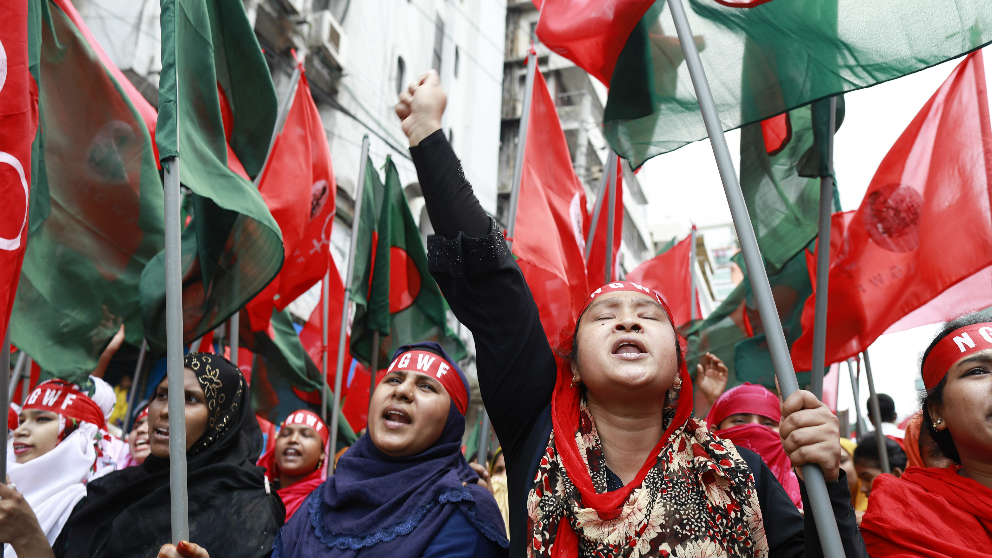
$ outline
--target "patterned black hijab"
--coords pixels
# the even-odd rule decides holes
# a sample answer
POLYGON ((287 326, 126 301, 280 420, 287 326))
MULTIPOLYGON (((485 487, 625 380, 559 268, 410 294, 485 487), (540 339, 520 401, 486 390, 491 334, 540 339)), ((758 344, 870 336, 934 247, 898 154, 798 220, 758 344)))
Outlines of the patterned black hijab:
MULTIPOLYGON (((270 552, 274 536, 285 520, 283 506, 278 496, 266 492, 262 468, 255 465, 262 448, 261 434, 252 409, 246 382, 237 367, 219 355, 204 353, 189 353, 183 365, 193 371, 206 398, 209 415, 206 432, 187 452, 190 539, 215 555, 238 556, 265 556, 270 552)), ((150 455, 142 465, 115 472, 89 483, 86 497, 75 508, 54 546, 56 556, 155 556, 161 545, 170 541, 169 459, 150 455)))

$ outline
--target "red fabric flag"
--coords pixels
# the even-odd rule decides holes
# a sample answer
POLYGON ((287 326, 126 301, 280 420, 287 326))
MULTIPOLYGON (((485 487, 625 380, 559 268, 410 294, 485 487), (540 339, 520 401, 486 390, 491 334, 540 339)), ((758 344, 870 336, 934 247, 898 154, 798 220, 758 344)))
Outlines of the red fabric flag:
POLYGON ((543 327, 552 347, 558 348, 568 338, 589 291, 582 248, 587 227, 586 197, 582 186, 573 170, 567 144, 559 121, 557 112, 542 75, 538 70, 534 81, 513 243, 513 251, 518 257, 518 262, 538 306, 543 327))
POLYGON ((617 60, 631 32, 654 2, 653 0, 532 0, 541 12, 537 29, 537 34, 542 43, 558 54, 569 59, 608 86, 617 60))
POLYGON ((252 330, 261 331, 266 328, 274 305, 281 311, 326 274, 331 230, 334 218, 336 188, 327 141, 320 117, 301 67, 299 82, 284 126, 274 142, 259 183, 260 192, 283 234, 285 257, 283 268, 273 281, 247 305, 252 330))
MULTIPOLYGON (((834 214, 832 224, 826 362, 839 362, 866 348, 890 327, 947 291, 971 285, 970 293, 957 293, 957 307, 943 307, 942 320, 992 304, 990 281, 967 281, 976 275, 987 277, 992 263, 992 136, 981 51, 976 51, 964 60, 925 105, 885 157, 870 184, 861 206, 854 212, 834 214)), ((815 297, 808 298, 802 314, 803 333, 793 346, 792 357, 798 370, 810 369, 815 297)))
POLYGON ((4 17, 0 19, 0 339, 4 338, 13 306, 28 236, 28 218, 32 144, 38 124, 38 96, 37 87, 29 72, 28 47, 28 6, 26 1, 14 0, 5 9, 4 17))
MULTIPOLYGON (((691 249, 692 235, 690 235, 666 251, 651 259, 644 262, 626 276, 626 280, 637 282, 656 290, 664 296, 671 310, 677 327, 685 324, 690 321, 692 312, 689 302, 691 298, 691 249)), ((697 290, 695 302, 697 318, 702 317, 697 290)))
POLYGON ((606 249, 609 225, 609 191, 605 192, 597 222, 590 225, 595 228, 587 262, 588 288, 594 289, 619 277, 619 255, 622 239, 624 210, 623 205, 622 172, 622 163, 618 157, 616 168, 616 184, 611 257, 611 277, 606 277, 606 249))
MULTIPOLYGON (((335 383, 337 360, 337 354, 340 331, 340 319, 344 302, 344 287, 339 273, 332 259, 330 263, 330 280, 328 313, 330 321, 328 335, 328 360, 326 374, 328 386, 333 390, 335 383)), ((318 367, 322 366, 323 360, 323 318, 322 314, 323 294, 300 333, 300 340, 309 357, 318 367)), ((348 349, 350 345, 350 340, 346 338, 344 359, 342 369, 346 378, 351 365, 352 358, 348 349)), ((342 398, 347 392, 347 386, 343 378, 342 385, 342 398)))

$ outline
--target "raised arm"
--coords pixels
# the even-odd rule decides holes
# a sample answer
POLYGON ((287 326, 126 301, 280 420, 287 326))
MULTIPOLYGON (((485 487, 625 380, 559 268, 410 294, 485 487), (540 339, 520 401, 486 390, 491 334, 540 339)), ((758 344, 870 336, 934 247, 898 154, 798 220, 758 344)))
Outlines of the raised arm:
POLYGON ((500 230, 482 208, 463 172, 460 163, 439 126, 447 98, 434 71, 424 75, 401 94, 396 110, 411 144, 411 152, 425 198, 427 210, 436 234, 429 239, 429 260, 432 273, 458 319, 472 331, 477 349, 477 367, 482 395, 495 430, 506 450, 511 453, 549 402, 554 384, 555 361, 541 325, 536 304, 500 230))

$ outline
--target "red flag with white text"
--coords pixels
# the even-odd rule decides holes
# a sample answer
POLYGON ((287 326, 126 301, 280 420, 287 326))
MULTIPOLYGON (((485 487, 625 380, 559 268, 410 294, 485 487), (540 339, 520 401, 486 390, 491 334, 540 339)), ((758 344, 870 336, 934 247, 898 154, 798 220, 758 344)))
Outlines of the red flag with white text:
MULTIPOLYGON (((832 226, 826 347, 826 363, 839 362, 867 348, 878 336, 920 311, 939 321, 992 305, 992 217, 992 140, 986 82, 980 50, 966 57, 925 105, 883 159, 858 210, 833 215, 832 226), (955 295, 955 305, 940 304, 949 295, 955 295)), ((803 334, 791 348, 796 369, 810 369, 814 297, 808 298, 802 314, 803 334)))

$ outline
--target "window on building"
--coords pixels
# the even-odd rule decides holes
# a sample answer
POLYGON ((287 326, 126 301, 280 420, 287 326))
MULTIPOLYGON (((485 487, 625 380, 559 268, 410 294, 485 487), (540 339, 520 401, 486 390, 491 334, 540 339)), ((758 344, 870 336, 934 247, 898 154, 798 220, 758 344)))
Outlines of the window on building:
POLYGON ((396 64, 396 91, 399 95, 403 90, 405 86, 405 62, 402 56, 398 56, 396 64))
POLYGON ((444 40, 444 23, 439 14, 438 16, 437 14, 435 22, 435 31, 433 51, 432 62, 432 68, 435 69, 440 75, 441 71, 443 58, 442 59, 444 40))
POLYGON ((453 64, 454 77, 458 78, 460 67, 460 51, 458 46, 456 44, 454 52, 454 66, 453 64))

